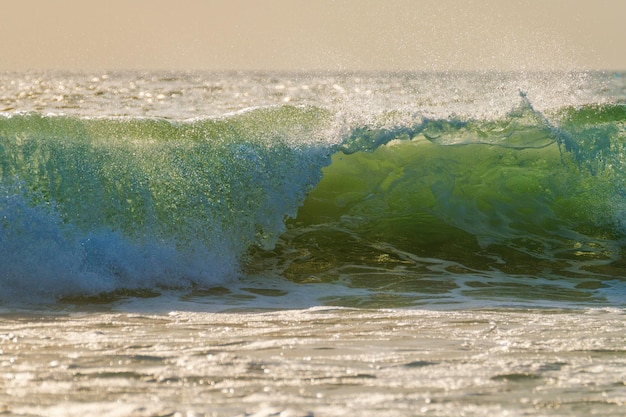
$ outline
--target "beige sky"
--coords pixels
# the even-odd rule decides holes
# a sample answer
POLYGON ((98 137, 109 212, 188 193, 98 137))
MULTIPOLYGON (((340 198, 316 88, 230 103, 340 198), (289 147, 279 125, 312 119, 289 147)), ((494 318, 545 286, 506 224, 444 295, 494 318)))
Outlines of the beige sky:
POLYGON ((231 69, 292 70, 461 70, 484 69, 626 69, 626 0, 264 0, 0 0, 0 70, 45 69, 93 70, 116 69, 139 69, 214 70, 231 69))

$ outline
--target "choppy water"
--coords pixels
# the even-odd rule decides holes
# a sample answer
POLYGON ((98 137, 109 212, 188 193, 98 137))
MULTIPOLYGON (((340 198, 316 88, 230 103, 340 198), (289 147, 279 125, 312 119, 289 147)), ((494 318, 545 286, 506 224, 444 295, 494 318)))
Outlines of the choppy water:
POLYGON ((17 74, 0 74, 0 298, 2 305, 0 343, 5 413, 19 415, 111 415, 381 415, 592 415, 622 415, 625 395, 623 349, 626 186, 624 168, 626 129, 626 76, 612 73, 188 74, 183 73, 17 74))
POLYGON ((626 370, 624 313, 620 310, 566 311, 555 310, 503 311, 345 310, 319 308, 265 313, 220 313, 174 312, 169 314, 109 313, 81 313, 64 316, 23 315, 3 317, 0 403, 8 404, 3 411, 10 415, 83 416, 87 415, 138 416, 211 415, 297 416, 324 415, 399 416, 424 415, 434 416, 537 415, 564 416, 581 415, 621 416, 626 402, 626 370))

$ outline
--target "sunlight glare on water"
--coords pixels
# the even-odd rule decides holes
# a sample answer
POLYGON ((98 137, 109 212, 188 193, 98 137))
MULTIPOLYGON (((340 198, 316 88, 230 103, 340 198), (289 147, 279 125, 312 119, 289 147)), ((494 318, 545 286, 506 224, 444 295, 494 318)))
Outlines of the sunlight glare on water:
POLYGON ((2 356, 2 391, 0 403, 10 404, 3 410, 13 415, 77 416, 81 415, 136 416, 173 415, 361 415, 365 416, 456 415, 480 416, 489 415, 591 415, 618 416, 626 402, 625 320, 622 310, 602 309, 574 311, 544 310, 376 311, 324 308, 263 313, 205 313, 179 312, 144 314, 131 313, 65 314, 46 316, 5 316, 0 327, 2 356))

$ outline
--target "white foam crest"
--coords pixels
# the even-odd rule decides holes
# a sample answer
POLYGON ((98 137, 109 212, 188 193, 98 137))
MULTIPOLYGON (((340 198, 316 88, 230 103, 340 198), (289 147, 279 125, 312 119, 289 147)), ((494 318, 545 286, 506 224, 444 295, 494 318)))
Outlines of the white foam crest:
POLYGON ((83 232, 64 222, 54 208, 48 205, 31 205, 21 186, 0 186, 2 193, 0 200, 0 299, 3 303, 12 302, 44 302, 71 295, 92 295, 123 289, 152 289, 156 287, 186 287, 194 284, 212 285, 235 275, 237 271, 237 260, 226 251, 211 250, 199 244, 180 252, 174 242, 160 241, 134 241, 119 232, 107 230, 83 232))

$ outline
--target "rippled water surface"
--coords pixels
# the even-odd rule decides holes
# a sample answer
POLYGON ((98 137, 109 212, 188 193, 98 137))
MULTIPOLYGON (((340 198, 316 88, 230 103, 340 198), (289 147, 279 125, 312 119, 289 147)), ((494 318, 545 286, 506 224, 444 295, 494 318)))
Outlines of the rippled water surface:
POLYGON ((272 312, 200 313, 195 312, 145 313, 78 313, 38 316, 34 313, 3 315, 0 324, 0 401, 5 415, 80 416, 88 415, 131 416, 273 416, 350 415, 373 416, 451 415, 570 416, 621 416, 626 405, 626 321, 622 310, 600 309, 574 311, 552 310, 472 310, 450 311, 405 310, 366 310, 315 308, 272 312))

